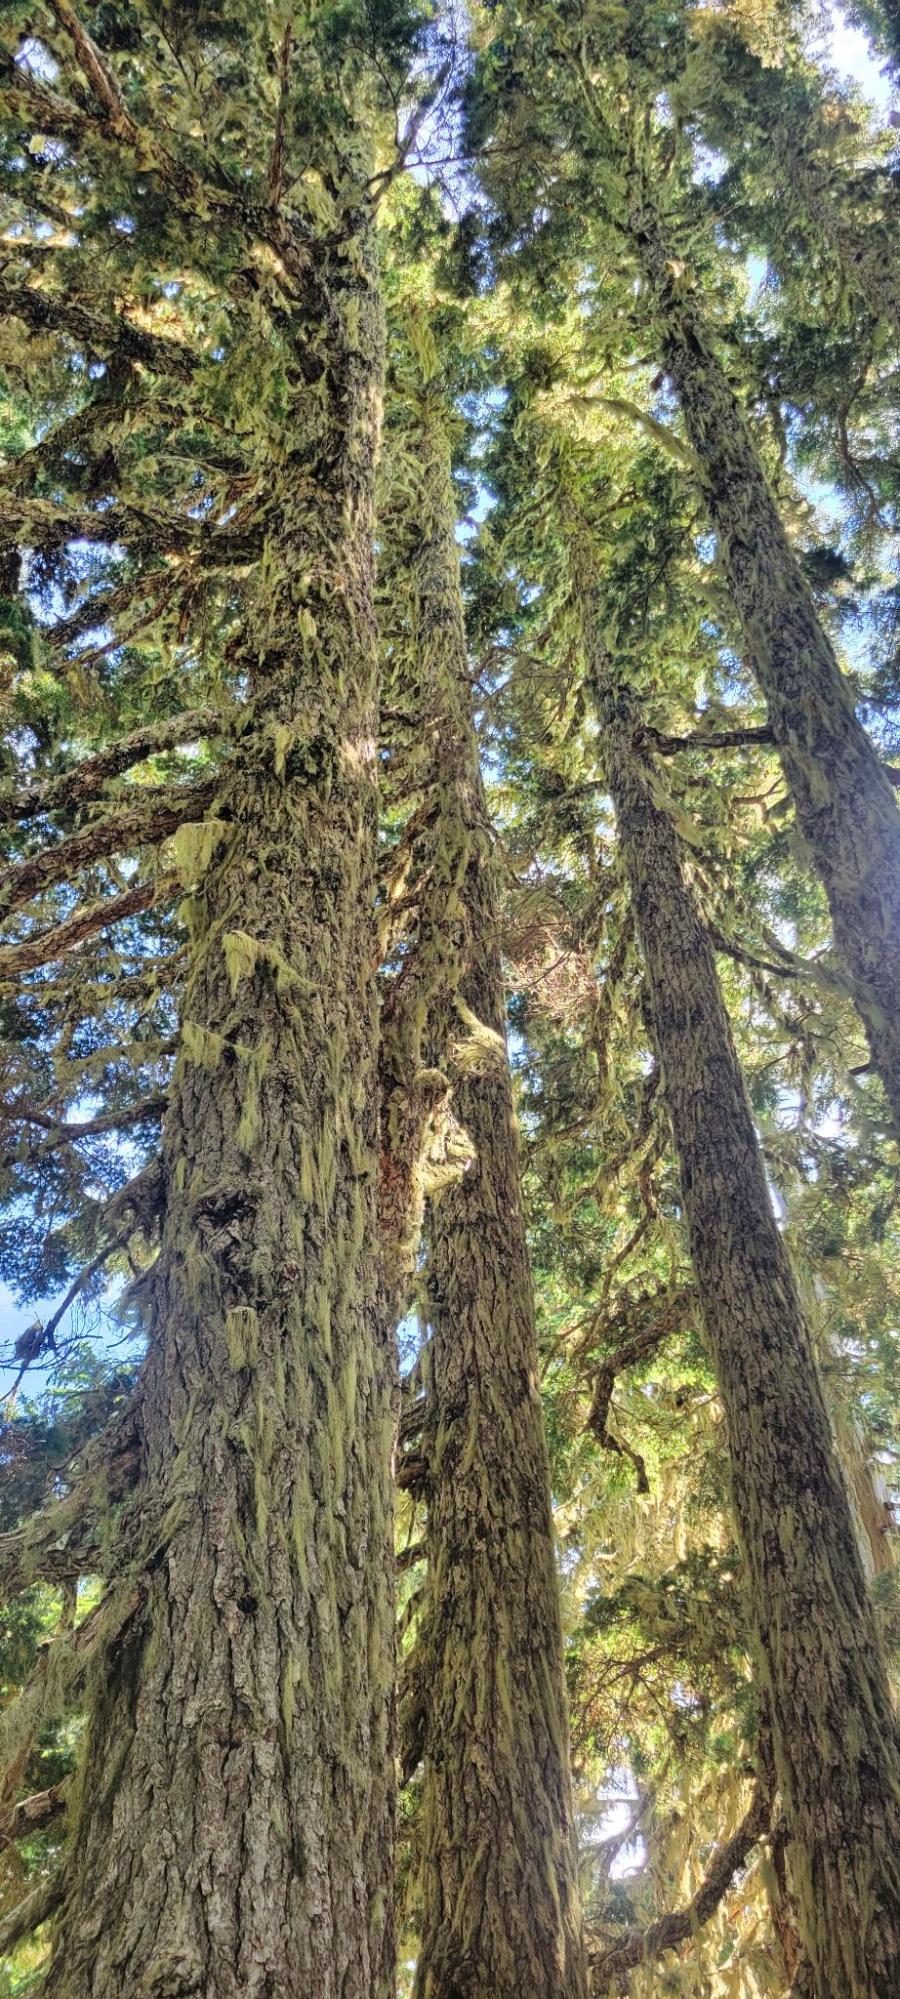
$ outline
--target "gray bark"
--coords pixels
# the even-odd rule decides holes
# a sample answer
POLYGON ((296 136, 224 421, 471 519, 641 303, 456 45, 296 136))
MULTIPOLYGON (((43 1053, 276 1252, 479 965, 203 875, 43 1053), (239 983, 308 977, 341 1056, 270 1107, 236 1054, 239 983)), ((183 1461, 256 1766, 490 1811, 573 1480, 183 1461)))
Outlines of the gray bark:
POLYGON ((761 1688, 771 1709, 776 1770, 792 1841, 799 1921, 813 1973, 816 1999, 890 1999, 900 1988, 900 1758, 895 1717, 848 1499, 794 1276, 772 1210, 763 1163, 718 981, 712 947, 684 875, 673 821, 659 803, 633 702, 600 641, 602 607, 582 561, 581 590, 584 642, 601 725, 601 752, 644 957, 664 1092, 672 1127, 703 1318, 725 1412, 736 1523, 743 1555, 761 1688))
POLYGON ((428 1470, 428 1579, 418 1680, 424 1748, 422 1855, 423 1924, 416 1987, 420 1999, 584 1999, 586 1989, 548 1460, 540 1404, 533 1296, 520 1193, 517 1137, 507 1050, 496 893, 472 711, 446 436, 434 410, 420 438, 422 501, 415 569, 421 666, 437 728, 443 861, 430 919, 455 959, 456 976, 430 1010, 429 1055, 451 1080, 453 1113, 467 1134, 472 1163, 432 1198, 427 1237, 432 1338, 428 1414, 423 1443, 428 1470))
POLYGON ((57 1941, 45 1989, 52 1999, 385 1999, 392 1990, 391 1909, 393 1562, 389 1469, 394 1396, 377 1244, 374 956, 376 653, 372 609, 373 487, 381 358, 380 316, 374 274, 335 264, 334 292, 356 294, 356 338, 331 348, 318 452, 298 454, 277 471, 281 511, 255 613, 256 662, 244 727, 216 803, 211 856, 197 852, 181 1049, 163 1136, 165 1205, 160 1256, 144 1288, 150 1345, 138 1411, 144 1494, 156 1534, 133 1552, 138 1607, 95 1671, 57 1941))
POLYGON ((829 901, 836 947, 849 972, 874 1062, 884 1084, 895 1130, 900 1133, 900 816, 890 781, 854 709, 852 696, 786 533, 742 411, 705 328, 694 289, 664 241, 651 200, 636 204, 632 216, 633 240, 654 301, 664 362, 678 395, 718 543, 720 559, 745 636, 749 662, 759 678, 801 832, 829 901))

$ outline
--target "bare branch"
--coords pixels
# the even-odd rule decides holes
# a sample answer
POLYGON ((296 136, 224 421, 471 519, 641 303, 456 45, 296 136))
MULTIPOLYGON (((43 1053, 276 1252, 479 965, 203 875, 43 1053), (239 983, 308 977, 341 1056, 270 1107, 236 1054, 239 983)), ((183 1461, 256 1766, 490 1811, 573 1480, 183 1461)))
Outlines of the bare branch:
POLYGON ((56 1332, 69 1309, 100 1269, 104 1267, 115 1254, 127 1244, 131 1232, 127 1231, 118 1236, 100 1251, 95 1256, 73 1280, 68 1289, 61 1304, 51 1316, 43 1329, 45 1343, 53 1345, 56 1332))
POLYGON ((393 183, 405 169, 416 143, 423 124, 438 100, 452 68, 448 62, 443 66, 431 88, 417 107, 413 110, 402 135, 398 135, 396 156, 390 167, 384 170, 369 183, 370 197, 374 205, 378 203, 393 183))
POLYGON ((39 1320, 16 1345, 15 1354, 20 1361, 19 1373, 7 1395, 10 1402, 15 1398, 25 1374, 42 1353, 55 1349, 55 1335, 65 1315, 92 1278, 130 1238, 130 1230, 115 1239, 92 1259, 71 1283, 61 1304, 44 1325, 39 1320))

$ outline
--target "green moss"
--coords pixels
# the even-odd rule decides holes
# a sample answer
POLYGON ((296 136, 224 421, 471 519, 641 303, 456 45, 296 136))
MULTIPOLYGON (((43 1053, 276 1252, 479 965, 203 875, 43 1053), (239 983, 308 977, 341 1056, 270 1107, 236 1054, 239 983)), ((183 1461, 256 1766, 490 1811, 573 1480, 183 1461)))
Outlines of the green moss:
POLYGON ((213 818, 188 823, 176 830, 171 839, 174 865, 185 886, 189 887, 203 877, 209 866, 215 850, 230 830, 226 822, 213 818))
POLYGON ((258 1352, 258 1333, 259 1329, 258 1314, 254 1307, 240 1306, 229 1309, 225 1316, 225 1328, 230 1367, 235 1371, 255 1364, 258 1352))

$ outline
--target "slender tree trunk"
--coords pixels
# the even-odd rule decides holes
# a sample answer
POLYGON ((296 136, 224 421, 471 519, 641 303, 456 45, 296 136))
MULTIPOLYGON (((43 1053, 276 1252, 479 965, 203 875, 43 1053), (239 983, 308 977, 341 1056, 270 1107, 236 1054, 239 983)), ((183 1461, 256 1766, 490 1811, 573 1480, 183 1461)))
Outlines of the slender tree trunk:
POLYGON ((165 1214, 160 1257, 146 1284, 150 1341, 139 1414, 150 1530, 121 1589, 132 1614, 97 1667, 59 1936, 46 1988, 52 1999, 383 1999, 391 1992, 392 1638, 390 1455, 392 1376, 380 1289, 376 1217, 377 1150, 373 971, 375 660, 372 601, 372 497, 381 361, 380 314, 374 277, 339 266, 332 293, 353 334, 333 336, 318 446, 278 470, 283 506, 260 583, 246 724, 223 781, 213 853, 179 856, 196 885, 186 916, 192 939, 181 1046, 164 1135, 165 1214))
POLYGON ((424 1774, 422 1873, 423 1923, 416 1989, 419 1999, 583 1999, 586 1990, 562 1665, 562 1643, 547 1456, 539 1397, 533 1299, 522 1212, 495 894, 468 674, 446 432, 438 397, 426 406, 417 451, 421 474, 415 571, 421 675, 437 734, 441 868, 431 917, 449 927, 459 981, 431 1007, 431 1058, 447 1067, 455 1116, 468 1132, 472 1164, 432 1201, 429 1230, 431 1377, 424 1453, 428 1462, 428 1577, 418 1677, 424 1774))
POLYGON ((638 718, 627 688, 618 683, 600 639, 601 608, 582 564, 581 595, 584 641, 601 724, 601 752, 645 961, 653 1022, 705 1326, 726 1416, 736 1521, 743 1552, 761 1679, 772 1712, 776 1769, 792 1840, 799 1917, 819 1999, 889 1999, 900 1990, 900 1746, 848 1499, 797 1288, 775 1217, 708 936, 683 874, 676 832, 637 736, 638 718))
POLYGON ((634 241, 658 314, 664 361, 680 400, 719 545, 720 558, 746 638, 749 659, 759 678, 800 828, 829 900, 836 946, 849 971, 874 1062, 884 1083, 896 1131, 900 1134, 900 816, 892 787, 854 710, 852 698, 780 518, 744 416, 703 325, 695 294, 665 244, 649 198, 632 213, 634 241))

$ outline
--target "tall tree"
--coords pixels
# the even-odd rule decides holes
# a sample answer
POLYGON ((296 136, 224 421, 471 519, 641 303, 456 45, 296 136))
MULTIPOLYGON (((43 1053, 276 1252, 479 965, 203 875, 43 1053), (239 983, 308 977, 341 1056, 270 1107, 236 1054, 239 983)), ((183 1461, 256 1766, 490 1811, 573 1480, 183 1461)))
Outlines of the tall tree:
POLYGON ((895 1129, 900 1129, 900 904, 900 811, 872 743, 863 727, 775 500, 759 450, 719 349, 716 319, 701 290, 700 271, 710 256, 698 223, 693 153, 669 109, 689 61, 691 26, 682 8, 649 1, 623 18, 602 11, 577 27, 552 10, 509 10, 503 43, 490 44, 483 59, 481 96, 476 90, 473 137, 495 130, 488 185, 505 201, 515 231, 536 227, 551 236, 557 218, 571 259, 573 207, 590 216, 597 233, 596 247, 587 246, 588 286, 601 294, 613 243, 643 287, 642 337, 650 340, 679 401, 699 490, 703 495, 749 662, 760 682, 801 830, 828 896, 837 947, 848 969, 875 1063, 885 1084, 895 1129), (560 144, 562 104, 566 105, 566 146, 560 144), (518 63, 532 80, 524 93, 518 63))
POLYGON ((775 1218, 709 941, 685 881, 674 823, 660 799, 651 759, 638 748, 639 710, 603 644, 604 608, 593 559, 582 547, 575 559, 586 658, 597 703, 603 769, 610 789, 645 962, 666 1107, 671 1118, 701 1307, 728 1424, 734 1502, 765 1689, 771 1695, 776 1767, 794 1843, 801 1926, 818 1995, 844 1990, 865 1999, 886 1999, 900 1972, 900 1877, 896 1863, 900 1756, 895 1717, 849 1504, 801 1302, 775 1218))
POLYGON ((394 684, 405 689, 415 743, 427 745, 421 778, 426 794, 408 889, 417 902, 410 956, 389 1009, 391 1035, 414 1017, 429 1073, 447 1076, 454 1122, 463 1134, 466 1160, 431 1192, 427 1225, 427 1353, 424 1400, 408 1412, 427 1507, 427 1573, 405 1709, 407 1769, 424 1762, 420 1847, 421 1931, 415 1989, 422 1999, 580 1999, 586 1988, 548 1462, 538 1385, 533 1296, 519 1186, 519 1157, 508 1054, 494 867, 475 729, 460 584, 447 397, 430 329, 420 310, 411 321, 417 360, 389 436, 396 495, 391 520, 394 569, 385 577, 394 684), (405 629, 398 623, 404 578, 409 601, 405 629))
MULTIPOLYGON (((668 792, 635 687, 653 688, 669 603, 680 595, 677 527, 640 499, 646 475, 632 459, 598 496, 596 447, 565 437, 565 394, 534 390, 526 363, 516 400, 506 416, 506 458, 496 460, 506 495, 519 494, 499 556, 523 563, 522 587, 532 598, 553 579, 541 616, 564 657, 565 637, 578 630, 597 711, 596 753, 616 814, 619 851, 645 964, 661 1101, 671 1121, 698 1299, 726 1419, 733 1498, 764 1704, 771 1710, 775 1770, 792 1839, 800 1922, 817 1994, 854 1989, 873 1998, 892 1989, 900 1937, 895 1846, 898 1746, 895 1714, 849 1500, 821 1387, 811 1334, 775 1215, 715 966, 712 943, 685 877, 677 827, 684 826, 693 867, 702 867, 702 835, 668 792), (607 594, 599 578, 610 559, 619 561, 616 587, 607 594), (805 1637, 811 1627, 829 1634, 812 1657, 805 1637), (843 1752, 841 1716, 859 1714, 843 1752)), ((667 1326, 664 1295, 647 1324, 598 1375, 591 1420, 599 1436, 607 1432, 616 1367, 650 1352, 667 1326)), ((639 1962, 647 1940, 638 1938, 638 1955, 609 1956, 609 1973, 639 1962)), ((606 447, 603 462, 608 478, 622 443, 606 447)), ((763 1740, 758 1768, 765 1789, 763 1740)))
MULTIPOLYGON (((179 961, 174 1048, 156 1055, 157 1101, 87 1121, 88 1133, 164 1115, 161 1154, 150 1170, 159 1249, 134 1298, 149 1351, 127 1420, 138 1482, 122 1516, 92 1522, 122 1426, 74 1468, 69 1495, 23 1529, 10 1568, 29 1580, 72 1518, 71 1575, 95 1568, 108 1583, 93 1620, 61 1639, 34 1721, 69 1695, 88 1709, 46 1989, 61 1999, 154 1992, 384 1995, 391 1989, 392 1365, 381 1290, 376 1211, 377 1123, 374 967, 376 660, 373 608, 373 502, 382 366, 373 132, 404 75, 417 24, 404 10, 383 12, 376 38, 363 10, 267 15, 240 6, 178 21, 152 6, 76 13, 56 0, 6 72, 8 111, 27 160, 19 283, 6 306, 46 357, 34 400, 52 417, 65 390, 76 406, 7 475, 1 506, 4 538, 39 551, 52 601, 47 670, 114 716, 126 690, 149 702, 158 650, 128 649, 142 605, 169 607, 167 689, 206 657, 205 626, 223 572, 231 608, 231 653, 209 663, 217 712, 142 729, 72 766, 64 729, 26 741, 12 812, 29 830, 3 878, 4 977, 21 976, 23 1007, 39 1031, 25 1073, 39 1073, 46 965, 67 970, 66 1021, 91 1014, 76 944, 99 939, 102 986, 118 922, 189 891, 164 928, 179 961), (215 733, 222 740, 213 775, 174 791, 115 781, 157 750, 215 733), (97 547, 112 584, 60 620, 78 543, 97 547), (49 205, 62 220, 49 253, 34 222, 49 205), (168 869, 155 875, 152 847, 172 835, 168 869), (72 645, 101 628, 91 666, 72 645)), ((60 1113, 84 1085, 71 1071, 45 1111, 16 1093, 5 1116, 69 1148, 86 1134, 60 1113)))

